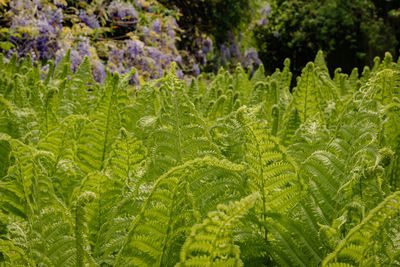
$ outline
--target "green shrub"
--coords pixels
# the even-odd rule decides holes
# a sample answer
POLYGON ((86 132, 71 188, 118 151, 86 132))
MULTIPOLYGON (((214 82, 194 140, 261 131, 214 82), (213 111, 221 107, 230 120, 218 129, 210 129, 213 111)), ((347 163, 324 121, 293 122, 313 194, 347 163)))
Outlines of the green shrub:
POLYGON ((348 73, 355 67, 361 68, 365 65, 372 65, 375 56, 383 56, 385 51, 389 51, 393 54, 397 55, 398 42, 400 38, 400 33, 396 28, 396 18, 398 24, 398 18, 393 9, 400 8, 399 1, 370 1, 358 0, 354 1, 340 0, 297 0, 293 1, 271 0, 270 5, 271 12, 267 18, 269 23, 255 27, 254 34, 258 47, 260 57, 269 71, 274 71, 274 67, 287 57, 291 58, 295 72, 299 73, 302 67, 310 60, 320 48, 326 52, 328 65, 332 71, 338 66, 348 73))

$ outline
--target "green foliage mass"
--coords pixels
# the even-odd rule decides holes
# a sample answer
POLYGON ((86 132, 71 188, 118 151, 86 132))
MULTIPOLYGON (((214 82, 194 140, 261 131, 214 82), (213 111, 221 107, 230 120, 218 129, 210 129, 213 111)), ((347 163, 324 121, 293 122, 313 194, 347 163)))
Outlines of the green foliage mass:
POLYGON ((211 81, 202 76, 188 84, 177 78, 173 67, 163 78, 149 82, 137 91, 128 85, 131 74, 109 74, 102 85, 93 81, 88 58, 84 60, 75 74, 71 73, 69 53, 55 69, 51 63, 46 74, 29 59, 0 58, 0 266, 400 266, 400 62, 394 62, 388 52, 382 62, 378 57, 372 70, 366 67, 360 76, 355 69, 350 76, 337 70, 332 78, 325 63, 324 56, 320 51, 314 61, 307 64, 298 78, 296 88, 291 88, 290 60, 286 60, 283 69, 265 77, 263 65, 251 77, 239 66, 233 74, 222 69, 211 81))
MULTIPOLYGON (((183 16, 180 17, 179 26, 185 30, 185 34, 182 36, 183 40, 182 45, 191 45, 194 40, 199 33, 205 33, 214 37, 217 44, 219 45, 225 42, 230 33, 237 33, 250 22, 254 14, 256 3, 258 1, 248 0, 227 0, 223 1, 215 0, 160 0, 159 2, 170 8, 177 8, 183 16)), ((186 48, 190 49, 190 46, 186 48)))
POLYGON ((400 46, 399 15, 400 6, 398 0, 356 0, 352 1, 342 0, 294 0, 290 1, 278 0, 269 0, 270 12, 265 18, 265 23, 255 27, 254 34, 257 44, 260 57, 264 63, 267 70, 274 71, 276 65, 280 63, 284 58, 289 57, 293 60, 293 68, 296 74, 300 72, 304 65, 311 60, 319 49, 326 51, 330 69, 341 68, 349 74, 354 67, 361 68, 365 65, 372 65, 375 56, 383 56, 387 50, 397 57, 400 46))

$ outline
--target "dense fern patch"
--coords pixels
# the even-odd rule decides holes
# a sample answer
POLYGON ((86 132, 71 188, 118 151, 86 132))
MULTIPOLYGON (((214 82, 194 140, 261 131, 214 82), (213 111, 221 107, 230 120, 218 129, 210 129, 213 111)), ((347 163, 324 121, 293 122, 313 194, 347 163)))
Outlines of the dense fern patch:
POLYGON ((295 88, 291 88, 290 61, 286 60, 283 69, 265 77, 262 65, 251 77, 239 66, 233 74, 221 69, 211 81, 201 77, 188 84, 177 78, 173 68, 162 78, 148 83, 137 91, 128 86, 131 73, 122 76, 109 74, 102 85, 95 83, 91 75, 87 57, 74 74, 70 72, 69 55, 56 67, 50 64, 48 73, 44 73, 28 58, 18 61, 16 57, 0 60, 0 266, 319 266, 400 266, 400 62, 394 62, 388 53, 382 62, 377 58, 372 69, 366 67, 360 76, 356 70, 349 76, 337 70, 331 78, 321 52, 304 69, 295 88))

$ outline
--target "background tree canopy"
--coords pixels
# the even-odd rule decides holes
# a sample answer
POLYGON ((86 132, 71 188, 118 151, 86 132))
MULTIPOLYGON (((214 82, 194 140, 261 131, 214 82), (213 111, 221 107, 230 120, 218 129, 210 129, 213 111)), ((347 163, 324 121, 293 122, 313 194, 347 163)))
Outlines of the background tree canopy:
POLYGON ((352 1, 340 0, 298 0, 294 1, 272 0, 270 4, 270 11, 266 16, 267 21, 255 27, 254 34, 260 57, 265 65, 267 70, 271 71, 287 57, 292 59, 294 69, 297 74, 301 67, 312 58, 320 48, 327 53, 327 62, 331 71, 340 66, 345 72, 349 72, 355 67, 361 67, 365 65, 371 65, 375 56, 383 56, 385 51, 390 51, 393 55, 398 56, 400 33, 398 29, 399 23, 399 12, 400 2, 392 0, 385 1, 361 0, 352 1))

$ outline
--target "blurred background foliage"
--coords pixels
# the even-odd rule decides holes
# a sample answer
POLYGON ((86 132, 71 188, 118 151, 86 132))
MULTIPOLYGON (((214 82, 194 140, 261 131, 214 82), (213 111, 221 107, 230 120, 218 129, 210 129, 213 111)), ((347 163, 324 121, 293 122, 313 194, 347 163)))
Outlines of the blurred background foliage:
POLYGON ((296 74, 300 73, 300 68, 313 58, 319 49, 324 50, 327 55, 327 62, 331 72, 338 67, 348 73, 355 67, 361 67, 365 65, 372 65, 374 57, 384 55, 385 50, 398 57, 400 34, 399 28, 400 18, 400 1, 396 0, 296 0, 290 1, 270 0, 270 11, 266 17, 264 24, 260 24, 253 30, 260 56, 268 71, 272 71, 280 64, 285 57, 290 57, 292 61, 292 66, 296 74))
POLYGON ((0 0, 0 51, 8 57, 16 52, 20 56, 30 55, 34 60, 45 61, 52 59, 58 62, 67 50, 71 50, 72 68, 78 66, 86 54, 91 58, 92 71, 97 81, 101 82, 107 71, 125 73, 133 67, 139 70, 131 82, 138 85, 146 80, 160 77, 173 61, 179 66, 178 74, 181 78, 197 76, 202 72, 216 73, 221 66, 233 70, 238 63, 252 72, 263 62, 267 73, 272 73, 276 68, 281 66, 285 58, 291 58, 291 70, 297 75, 305 64, 314 58, 319 49, 325 52, 327 63, 331 72, 338 67, 349 74, 354 67, 372 66, 374 57, 383 56, 385 51, 390 51, 397 59, 400 46, 400 0, 293 0, 289 1, 277 0, 130 0, 123 1, 96 0, 0 0))

